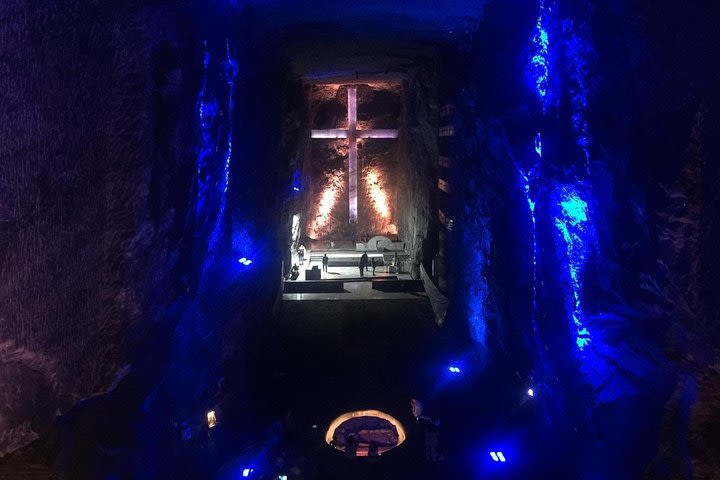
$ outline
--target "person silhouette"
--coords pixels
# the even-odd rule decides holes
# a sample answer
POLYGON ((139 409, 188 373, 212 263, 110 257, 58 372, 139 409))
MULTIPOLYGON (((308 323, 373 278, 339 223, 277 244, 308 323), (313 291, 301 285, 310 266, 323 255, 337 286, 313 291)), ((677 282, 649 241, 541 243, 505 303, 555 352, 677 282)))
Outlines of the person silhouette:
POLYGON ((306 251, 305 247, 301 244, 298 249, 298 254, 300 265, 303 265, 306 251))
POLYGON ((359 267, 360 269, 360 277, 364 276, 364 272, 367 268, 368 264, 368 258, 367 253, 363 253, 360 259, 359 267))

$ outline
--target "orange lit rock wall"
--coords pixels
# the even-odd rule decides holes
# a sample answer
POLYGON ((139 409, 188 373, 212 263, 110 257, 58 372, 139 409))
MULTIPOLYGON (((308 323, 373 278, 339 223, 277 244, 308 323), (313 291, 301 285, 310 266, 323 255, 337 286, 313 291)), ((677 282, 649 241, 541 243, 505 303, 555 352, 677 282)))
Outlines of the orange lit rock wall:
MULTIPOLYGON (((309 157, 304 163, 305 175, 310 181, 306 192, 305 233, 311 239, 351 239, 353 227, 349 222, 348 195, 348 139, 312 139, 309 157)), ((358 239, 378 234, 397 235, 397 190, 399 170, 399 144, 402 140, 402 131, 399 139, 358 139, 358 221, 356 233, 358 239)), ((373 129, 399 129, 401 121, 402 86, 395 84, 375 84, 371 85, 357 85, 357 128, 362 130, 373 129)), ((339 85, 320 85, 312 87, 310 95, 310 108, 312 129, 330 129, 347 128, 347 87, 339 85)))

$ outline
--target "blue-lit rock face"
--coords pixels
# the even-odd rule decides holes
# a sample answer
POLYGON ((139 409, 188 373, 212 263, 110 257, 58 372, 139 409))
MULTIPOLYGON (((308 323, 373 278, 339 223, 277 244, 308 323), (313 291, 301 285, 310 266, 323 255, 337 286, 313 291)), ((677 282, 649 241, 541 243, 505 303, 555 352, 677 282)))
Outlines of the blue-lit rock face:
MULTIPOLYGON (((688 112, 679 132, 665 126, 633 138, 615 133, 645 128, 632 123, 630 108, 647 108, 647 104, 608 108, 607 100, 618 101, 654 82, 643 71, 640 83, 627 82, 619 70, 603 70, 612 57, 631 64, 652 34, 635 32, 629 50, 598 32, 619 27, 626 12, 611 11, 542 0, 528 3, 525 15, 498 5, 490 5, 473 43, 474 71, 455 100, 462 110, 462 131, 455 154, 462 165, 458 179, 465 216, 458 225, 459 278, 455 302, 467 306, 454 314, 467 325, 468 335, 490 357, 512 355, 519 375, 548 389, 548 396, 539 400, 547 424, 572 430, 583 466, 569 466, 572 478, 637 478, 647 473, 655 478, 679 478, 694 469, 705 472, 717 472, 716 464, 706 461, 700 441, 717 402, 713 395, 698 393, 698 384, 707 391, 716 376, 709 368, 717 359, 716 339, 706 338, 705 348, 685 336, 717 324, 716 315, 704 309, 715 300, 700 294, 719 271, 707 239, 717 238, 717 209, 703 203, 715 198, 698 179, 701 171, 717 180, 718 168, 708 168, 709 142, 702 132, 708 132, 707 110, 696 100, 669 112, 658 106, 647 110, 643 121, 655 122, 664 116, 688 112), (616 467, 603 462, 633 448, 635 458, 616 467), (663 160, 661 167, 637 152, 642 144, 663 160), (502 24, 504 41, 491 32, 502 24), (488 70, 504 80, 500 83, 486 77, 488 70), (698 360, 698 349, 715 352, 698 360), (629 430, 640 442, 633 445, 626 435, 629 430), (653 140, 672 148, 663 153, 653 140), (684 420, 671 426, 672 415, 684 420), (692 263, 701 257, 706 264, 692 263)), ((665 84, 639 94, 646 102, 671 88, 665 84)), ((717 107, 717 94, 705 88, 693 92, 717 107)), ((682 62, 700 76, 700 64, 694 59, 682 62)), ((668 52, 655 52, 657 62, 668 52)), ((676 99, 685 95, 677 86, 676 99)))
MULTIPOLYGON (((126 11, 116 5, 93 6, 67 1, 68 16, 59 15, 52 2, 34 9, 17 2, 2 3, 4 24, 15 33, 2 42, 2 53, 14 72, 0 113, 11 128, 0 136, 3 168, 0 208, 3 242, 0 323, 0 457, 40 438, 81 438, 101 447, 147 439, 137 448, 150 455, 164 448, 153 427, 189 417, 217 386, 223 353, 232 354, 241 342, 243 328, 231 324, 225 301, 240 302, 249 294, 255 302, 230 318, 240 324, 248 317, 263 319, 255 311, 274 293, 261 279, 272 269, 273 285, 280 259, 266 253, 274 238, 272 228, 275 191, 284 180, 273 177, 273 163, 253 164, 248 158, 277 158, 275 83, 267 80, 273 67, 259 67, 264 56, 200 26, 195 11, 136 6, 126 11), (234 122, 239 101, 253 121, 240 126, 234 122), (245 90, 238 89, 241 59, 257 66, 242 74, 245 90), (226 289, 253 280, 254 287, 230 296, 226 289), (227 326, 237 333, 225 341, 218 332, 227 326), (78 433, 97 420, 105 426, 78 433), (252 93, 264 90, 267 102, 252 93), (240 182, 232 186, 235 168, 240 182)), ((52 453, 62 459, 58 468, 71 478, 99 478, 129 459, 89 459, 94 448, 82 442, 63 441, 52 453), (100 463, 107 471, 91 471, 100 463)), ((160 455, 154 468, 169 460, 160 455)))
POLYGON ((583 279, 585 266, 596 240, 592 223, 588 217, 588 204, 572 186, 558 186, 557 191, 553 193, 553 221, 558 232, 559 240, 557 250, 562 269, 566 271, 566 309, 571 320, 571 327, 574 331, 576 336, 576 344, 579 350, 583 351, 588 344, 592 341, 590 332, 585 324, 583 312, 583 279))
MULTIPOLYGON (((0 154, 0 457, 37 439, 61 438, 51 449, 54 461, 66 478, 168 478, 184 466, 173 446, 183 425, 199 425, 224 388, 223 374, 235 382, 236 396, 222 406, 233 412, 275 397, 246 388, 260 369, 243 353, 263 350, 265 343, 252 336, 257 325, 270 323, 288 226, 279 225, 292 202, 311 188, 298 160, 306 138, 301 75, 317 81, 336 76, 403 74, 402 129, 409 134, 398 175, 398 226, 417 262, 433 256, 438 108, 448 101, 456 107, 451 153, 455 229, 447 236, 450 306, 444 327, 459 339, 463 372, 447 372, 473 417, 492 401, 501 406, 492 415, 498 439, 480 454, 493 467, 522 469, 551 478, 720 478, 716 431, 720 420, 719 284, 720 206, 720 104, 717 67, 710 44, 715 20, 697 5, 658 0, 645 12, 626 2, 572 2, 568 0, 363 2, 226 1, 108 5, 78 1, 32 2, 1 2, 0 154), (491 388, 466 387, 477 371, 491 388), (406 42, 396 49, 386 48, 396 36, 406 42)), ((247 422, 239 435, 244 442, 263 428, 247 422)), ((194 466, 210 472, 203 456, 194 466)))

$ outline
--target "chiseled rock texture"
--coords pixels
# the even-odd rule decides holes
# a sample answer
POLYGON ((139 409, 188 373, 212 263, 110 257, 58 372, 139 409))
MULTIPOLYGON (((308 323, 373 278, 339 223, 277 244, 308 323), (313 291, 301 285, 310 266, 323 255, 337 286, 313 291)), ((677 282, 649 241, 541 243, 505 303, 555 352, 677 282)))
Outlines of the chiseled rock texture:
POLYGON ((467 304, 460 317, 473 320, 482 347, 494 355, 510 352, 520 374, 548 379, 548 388, 556 388, 547 409, 561 437, 579 445, 577 478, 718 478, 718 413, 719 308, 720 180, 720 97, 716 88, 720 67, 707 59, 713 49, 705 6, 698 2, 683 10, 670 1, 624 4, 620 2, 559 2, 552 12, 557 24, 547 23, 552 52, 547 115, 541 115, 532 80, 522 76, 516 62, 528 62, 531 33, 524 25, 534 24, 537 3, 525 12, 500 2, 489 5, 466 57, 448 64, 456 84, 455 188, 464 214, 456 224, 460 288, 454 292, 455 308, 467 304), (566 251, 556 232, 557 191, 569 185, 587 202, 588 222, 594 230, 585 237, 589 253, 580 276, 582 308, 593 342, 580 354, 569 332, 562 271, 566 251), (529 321, 532 262, 531 218, 517 165, 529 170, 537 156, 532 139, 543 130, 543 154, 532 189, 537 227, 537 305, 534 325, 529 321), (573 107, 585 101, 591 163, 586 168, 573 123, 573 107))
MULTIPOLYGON (((57 415, 67 410, 75 401, 106 391, 124 371, 138 334, 162 316, 163 307, 177 291, 169 276, 178 263, 178 245, 187 204, 192 134, 181 135, 187 126, 175 124, 176 114, 188 106, 178 101, 187 82, 180 67, 184 54, 175 17, 152 7, 139 8, 135 2, 41 1, 6 0, 0 3, 0 139, 0 421, 0 457, 45 434, 57 415)), ((189 122, 193 115, 182 115, 189 122)))

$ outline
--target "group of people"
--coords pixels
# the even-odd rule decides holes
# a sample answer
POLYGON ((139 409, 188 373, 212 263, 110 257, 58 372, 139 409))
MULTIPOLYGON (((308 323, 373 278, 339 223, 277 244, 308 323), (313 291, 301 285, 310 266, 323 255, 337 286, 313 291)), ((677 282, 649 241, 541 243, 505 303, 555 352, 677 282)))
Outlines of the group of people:
POLYGON ((373 276, 375 275, 376 267, 383 263, 374 257, 370 260, 367 253, 363 253, 360 258, 359 267, 360 272, 360 276, 364 276, 364 272, 372 265, 372 272, 373 276))
MULTIPOLYGON (((376 272, 376 268, 384 264, 384 260, 376 257, 370 259, 367 253, 364 251, 360 258, 359 265, 360 276, 364 278, 364 273, 372 267, 372 275, 374 276, 376 272)), ((296 250, 299 265, 303 265, 305 261, 306 249, 302 243, 296 250)), ((296 280, 299 276, 299 266, 295 263, 290 271, 289 278, 292 280, 296 280)), ((329 260, 327 253, 324 253, 322 259, 322 272, 328 272, 329 260)), ((399 266, 399 259, 396 251, 391 263, 391 266, 399 266)), ((334 242, 331 242, 331 249, 335 247, 334 242)))
MULTIPOLYGON (((440 453, 439 442, 439 432, 441 423, 439 417, 432 417, 426 414, 423 402, 413 397, 410 402, 411 411, 413 417, 418 423, 423 440, 424 446, 424 455, 427 462, 439 462, 444 460, 444 456, 440 453)), ((352 432, 345 436, 343 444, 345 458, 352 461, 356 458, 360 444, 360 439, 352 432)), ((379 457, 380 453, 379 444, 375 441, 371 440, 368 445, 367 457, 379 457)))

